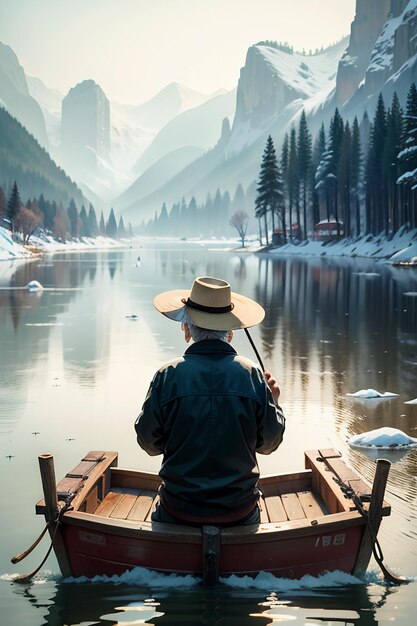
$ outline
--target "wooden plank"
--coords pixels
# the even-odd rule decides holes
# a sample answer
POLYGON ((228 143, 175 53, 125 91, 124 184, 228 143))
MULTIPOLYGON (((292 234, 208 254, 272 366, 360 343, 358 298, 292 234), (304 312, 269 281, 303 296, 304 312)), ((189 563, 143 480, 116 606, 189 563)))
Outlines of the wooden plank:
POLYGON ((65 478, 59 481, 57 485, 57 491, 59 499, 64 499, 70 495, 78 492, 84 484, 83 481, 78 478, 69 478, 65 477, 65 478))
POLYGON ((88 513, 94 513, 100 503, 98 496, 98 490, 96 485, 87 496, 84 500, 82 507, 83 510, 88 513))
POLYGON ((302 519, 306 517, 303 509, 296 493, 290 493, 288 494, 283 494, 281 497, 282 503, 286 513, 288 519, 293 520, 302 519))
POLYGON ((261 523, 267 523, 270 521, 267 509, 266 504, 263 498, 259 499, 260 519, 261 523))
POLYGON ((109 517, 112 512, 117 504, 122 498, 123 494, 110 491, 105 498, 97 508, 94 515, 101 515, 99 516, 109 517))
POLYGON ((83 457, 82 461, 94 461, 96 462, 100 460, 104 460, 104 456, 111 453, 103 451, 90 451, 83 457))
POLYGON ((128 520, 140 521, 144 521, 152 505, 155 496, 155 492, 143 490, 137 498, 130 511, 127 517, 128 520))
POLYGON ((66 474, 66 477, 79 478, 84 478, 88 476, 92 470, 96 465, 96 461, 81 461, 75 468, 66 474))
POLYGON ((312 489, 313 493, 317 493, 323 500, 330 513, 335 513, 343 511, 350 511, 352 504, 350 499, 346 498, 340 487, 336 483, 334 475, 324 462, 317 460, 321 458, 318 450, 313 450, 305 452, 305 459, 306 467, 313 469, 312 489))
POLYGON ((157 491, 162 482, 160 477, 155 473, 131 470, 120 468, 112 468, 111 473, 111 484, 115 487, 124 487, 150 490, 157 491))
POLYGON ((292 475, 271 477, 266 481, 260 479, 259 484, 259 488, 266 497, 274 495, 280 495, 284 493, 290 493, 307 490, 311 489, 312 471, 308 470, 304 473, 293 476, 292 475))
POLYGON ((113 518, 126 519, 137 499, 136 495, 125 493, 116 505, 110 515, 113 518))
POLYGON ((338 458, 342 457, 340 452, 336 450, 331 448, 332 449, 320 449, 319 452, 321 456, 328 459, 333 458, 338 458))
POLYGON ((266 498, 265 497, 265 502, 269 516, 270 522, 287 521, 287 516, 281 500, 281 496, 271 496, 266 498))
POLYGON ((298 492, 297 495, 305 514, 305 518, 314 519, 323 515, 326 513, 321 507, 319 503, 312 492, 308 491, 298 492))

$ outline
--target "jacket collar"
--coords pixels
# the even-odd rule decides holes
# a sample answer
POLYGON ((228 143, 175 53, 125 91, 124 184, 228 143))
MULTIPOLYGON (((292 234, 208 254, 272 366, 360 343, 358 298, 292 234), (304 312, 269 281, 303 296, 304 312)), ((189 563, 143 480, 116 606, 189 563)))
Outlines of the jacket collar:
POLYGON ((198 354, 237 354, 234 348, 228 343, 224 341, 217 339, 207 339, 209 340, 204 340, 191 344, 189 348, 186 350, 185 355, 198 354))

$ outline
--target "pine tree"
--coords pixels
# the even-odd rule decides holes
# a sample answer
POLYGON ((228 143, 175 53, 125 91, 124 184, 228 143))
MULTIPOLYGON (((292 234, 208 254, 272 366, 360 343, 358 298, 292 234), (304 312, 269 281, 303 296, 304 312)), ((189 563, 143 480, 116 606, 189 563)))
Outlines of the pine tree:
POLYGON ((369 146, 367 162, 366 181, 367 211, 367 219, 366 232, 375 234, 381 232, 383 226, 384 204, 386 200, 386 182, 382 178, 382 168, 381 155, 383 154, 387 128, 386 113, 382 94, 380 94, 378 100, 377 106, 372 124, 370 129, 369 146))
POLYGON ((294 128, 292 128, 290 133, 288 162, 287 173, 287 179, 289 202, 289 224, 291 241, 293 238, 295 224, 300 228, 300 216, 299 193, 299 174, 297 148, 296 132, 294 128), (293 219, 293 211, 294 207, 296 212, 295 223, 293 219))
POLYGON ((399 168, 400 164, 398 156, 402 148, 403 140, 403 127, 404 121, 403 112, 396 92, 394 92, 392 100, 391 107, 387 112, 386 135, 383 152, 381 158, 382 175, 385 181, 386 187, 386 200, 384 206, 384 220, 385 234, 394 233, 398 228, 399 219, 398 212, 398 208, 400 204, 399 193, 399 187, 396 183, 399 175, 399 168))
POLYGON ((80 236, 83 237, 90 236, 89 229, 88 218, 86 210, 84 206, 85 205, 82 205, 79 216, 80 220, 80 236))
POLYGON ((119 220, 118 226, 117 229, 117 234, 118 238, 125 238, 126 236, 126 232, 124 224, 123 217, 121 216, 119 220))
MULTIPOLYGON (((94 237, 96 237, 98 233, 98 228, 96 215, 95 210, 92 204, 90 203, 89 207, 88 218, 88 226, 89 236, 94 237)), ((103 221, 104 223, 104 219, 103 217, 103 221)))
POLYGON ((414 82, 410 88, 407 97, 404 134, 404 145, 403 149, 398 156, 402 165, 402 173, 397 182, 405 188, 405 193, 402 194, 402 203, 403 207, 402 216, 402 224, 408 224, 412 227, 417 227, 416 204, 417 172, 417 89, 414 82))
POLYGON ((312 156, 311 179, 310 185, 312 189, 313 221, 314 227, 320 220, 320 205, 319 190, 317 187, 319 180, 316 176, 326 148, 326 140, 324 124, 322 123, 317 137, 315 141, 312 156))
POLYGON ((269 246, 268 229, 268 213, 270 213, 272 218, 272 227, 274 230, 274 216, 279 213, 282 221, 283 191, 282 179, 279 171, 275 149, 271 135, 269 135, 263 155, 257 187, 257 196, 255 202, 255 215, 259 220, 263 217, 266 242, 269 246))
POLYGON ((102 210, 101 213, 99 225, 99 231, 101 236, 106 236, 106 227, 103 212, 102 210))
POLYGON ((8 200, 7 207, 6 215, 8 219, 11 223, 12 229, 12 233, 14 230, 14 221, 17 215, 19 209, 22 205, 18 188, 16 181, 14 181, 10 195, 8 200))
POLYGON ((348 237, 351 235, 351 157, 352 137, 349 122, 346 122, 344 128, 336 174, 340 201, 340 211, 344 227, 344 235, 348 237))
POLYGON ((298 176, 301 192, 303 211, 303 238, 307 239, 307 204, 310 174, 312 159, 312 139, 309 132, 305 112, 303 108, 300 120, 298 138, 298 149, 297 153, 298 167, 298 176))
POLYGON ((71 198, 67 211, 69 221, 70 225, 70 233, 72 237, 77 237, 79 234, 78 213, 78 209, 73 198, 71 198))
POLYGON ((329 170, 327 176, 327 182, 330 201, 330 210, 333 214, 337 225, 337 236, 339 236, 339 190, 337 177, 337 173, 339 162, 344 131, 344 123, 338 109, 336 108, 333 118, 331 120, 329 130, 329 143, 328 147, 329 165, 329 170))
POLYGON ((356 235, 359 237, 361 230, 360 200, 360 196, 362 191, 362 155, 359 124, 357 118, 355 116, 352 128, 351 155, 350 161, 351 179, 351 190, 353 198, 356 231, 356 235))
POLYGON ((106 229, 106 233, 108 237, 113 238, 117 238, 117 224, 113 208, 111 208, 108 221, 107 220, 106 229))
POLYGON ((7 204, 6 197, 3 189, 0 185, 0 221, 6 216, 7 204))

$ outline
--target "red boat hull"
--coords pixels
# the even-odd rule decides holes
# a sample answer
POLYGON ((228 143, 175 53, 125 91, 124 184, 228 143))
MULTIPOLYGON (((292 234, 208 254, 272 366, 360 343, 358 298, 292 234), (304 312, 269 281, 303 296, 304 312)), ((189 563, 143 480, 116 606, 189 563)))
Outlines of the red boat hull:
MULTIPOLYGON (((338 570, 349 573, 353 571, 364 531, 364 526, 355 526, 342 531, 328 532, 320 532, 306 536, 295 536, 289 539, 267 540, 254 544, 250 542, 221 544, 219 567, 220 577, 232 574, 245 575, 255 575, 260 571, 269 572, 276 576, 290 578, 300 578, 306 574, 317 575, 326 571, 338 570)), ((82 576, 93 577, 97 575, 119 575, 128 570, 138 566, 161 572, 171 573, 201 575, 203 567, 201 544, 193 542, 148 540, 140 538, 132 538, 66 524, 62 528, 63 537, 73 576, 82 576)))

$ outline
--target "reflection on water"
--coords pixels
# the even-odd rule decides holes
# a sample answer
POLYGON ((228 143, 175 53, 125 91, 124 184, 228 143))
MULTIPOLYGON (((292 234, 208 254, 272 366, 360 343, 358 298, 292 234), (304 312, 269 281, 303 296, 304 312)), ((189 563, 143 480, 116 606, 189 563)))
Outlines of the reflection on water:
MULTIPOLYGON (((33 504, 41 497, 36 455, 53 451, 59 478, 90 449, 119 449, 120 465, 156 470, 160 459, 148 457, 137 448, 132 426, 154 371, 161 363, 181 353, 185 346, 177 325, 156 313, 151 302, 157 293, 174 288, 188 289, 196 275, 215 275, 229 279, 233 289, 259 301, 267 311, 263 324, 250 331, 266 363, 281 382, 283 404, 288 420, 284 442, 277 454, 259 459, 263 473, 301 469, 304 449, 335 447, 347 455, 350 462, 368 480, 372 479, 376 459, 346 445, 350 436, 387 425, 417 436, 417 406, 403 403, 417 396, 417 273, 366 260, 282 258, 232 253, 198 244, 148 242, 138 249, 55 255, 6 269, 2 265, 0 296, 0 497, 8 504, 0 517, 0 536, 7 537, 8 550, 0 550, 0 573, 11 572, 8 556, 31 544, 42 522, 33 515, 33 504), (366 387, 400 394, 395 399, 379 402, 357 401, 344 395, 366 387), (20 288, 37 279, 46 289, 32 294, 20 288)), ((312 613, 307 613, 309 597, 265 597, 246 591, 163 593, 138 595, 138 589, 117 587, 117 596, 100 586, 56 584, 4 591, 5 582, 0 580, 0 594, 5 593, 6 605, 12 607, 17 595, 26 594, 38 614, 44 605, 45 623, 161 623, 265 623, 305 619, 326 620, 325 594, 320 597, 312 613)), ((382 525, 381 540, 388 564, 409 577, 416 574, 417 451, 393 455, 387 495, 394 512, 382 525)), ((362 588, 328 596, 353 624, 374 624, 377 602, 366 584, 362 588)), ((235 332, 234 345, 239 352, 255 358, 243 333, 235 332)), ((28 557, 27 571, 37 566, 39 554, 28 557)), ((399 596, 410 608, 412 595, 401 590, 399 596)), ((389 601, 388 620, 396 613, 389 601)))
POLYGON ((37 585, 24 589, 20 587, 14 588, 14 593, 24 598, 43 619, 38 622, 44 626, 59 626, 87 624, 114 625, 153 624, 157 626, 183 624, 218 626, 229 625, 264 626, 278 622, 292 624, 338 624, 354 626, 376 626, 388 598, 396 593, 392 588, 373 585, 367 587, 360 585, 338 588, 328 588, 307 592, 302 589, 293 592, 279 593, 272 590, 266 593, 248 589, 236 591, 231 588, 221 587, 214 590, 205 590, 199 587, 174 591, 169 589, 152 589, 126 585, 74 584, 58 583, 46 592, 37 585))

